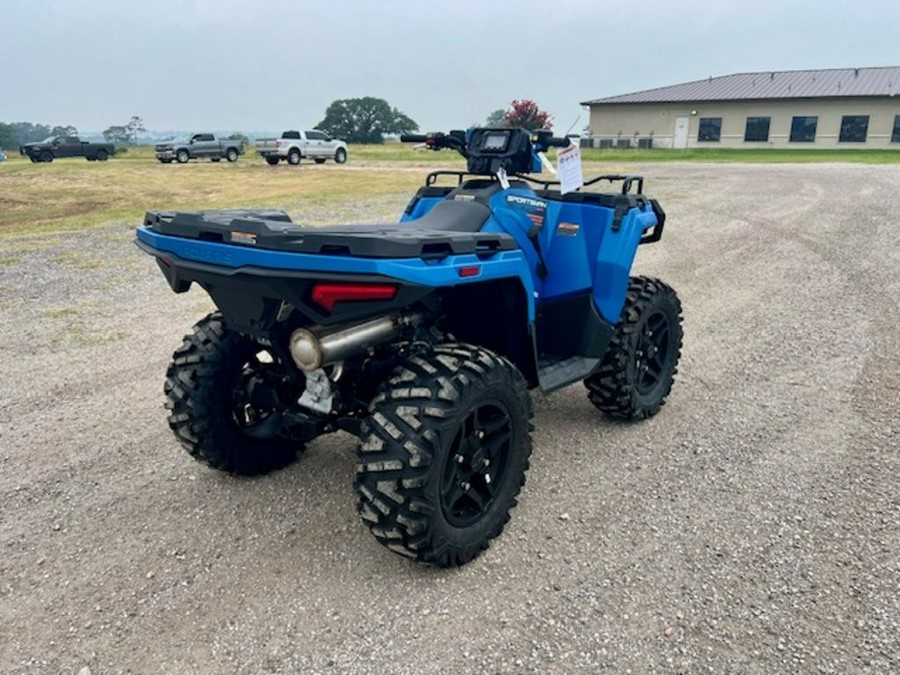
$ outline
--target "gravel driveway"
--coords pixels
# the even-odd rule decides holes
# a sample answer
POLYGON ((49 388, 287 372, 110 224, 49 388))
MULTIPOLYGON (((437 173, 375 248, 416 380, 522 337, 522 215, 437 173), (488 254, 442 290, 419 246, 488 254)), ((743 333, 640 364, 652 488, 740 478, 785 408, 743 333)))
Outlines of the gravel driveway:
MULTIPOLYGON (((211 305, 200 291, 174 296, 151 261, 131 244, 133 222, 77 234, 2 242, 0 273, 0 501, 0 673, 566 673, 579 672, 900 673, 900 167, 840 165, 657 165, 643 167, 648 193, 659 198, 670 216, 662 243, 642 249, 635 271, 662 277, 678 289, 685 308, 685 351, 673 395, 659 416, 638 425, 611 422, 593 410, 580 384, 536 401, 535 447, 528 482, 508 527, 485 554, 463 569, 447 571, 418 566, 382 548, 357 520, 351 486, 355 462, 352 436, 319 438, 294 467, 259 479, 234 479, 191 461, 167 430, 162 393, 164 367, 182 335, 211 305)), ((369 220, 399 214, 408 195, 398 195, 359 215, 369 220)))

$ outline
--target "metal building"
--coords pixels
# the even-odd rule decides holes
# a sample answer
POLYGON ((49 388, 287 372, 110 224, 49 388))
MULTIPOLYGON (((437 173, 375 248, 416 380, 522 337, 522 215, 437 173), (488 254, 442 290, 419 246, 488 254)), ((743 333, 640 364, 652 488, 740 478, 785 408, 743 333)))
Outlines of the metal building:
POLYGON ((741 148, 779 147, 784 148, 867 148, 900 149, 900 67, 878 67, 734 74, 583 102, 590 110, 590 144, 597 147, 710 148, 720 147, 741 148))

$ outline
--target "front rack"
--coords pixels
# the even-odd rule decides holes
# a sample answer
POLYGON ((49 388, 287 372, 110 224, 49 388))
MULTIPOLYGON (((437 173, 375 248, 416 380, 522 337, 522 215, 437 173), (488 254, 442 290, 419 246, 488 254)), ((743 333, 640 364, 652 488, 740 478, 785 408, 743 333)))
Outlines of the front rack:
MULTIPOLYGON (((630 194, 633 186, 637 182, 637 189, 635 194, 643 194, 643 176, 633 175, 600 175, 588 180, 584 181, 584 187, 592 185, 602 181, 606 181, 611 183, 621 181, 622 185, 621 194, 625 195, 630 194)), ((516 177, 537 185, 541 185, 544 190, 548 190, 552 186, 560 186, 560 181, 544 180, 538 179, 529 175, 521 174, 515 174, 516 177)))
MULTIPOLYGON (((622 181, 621 194, 626 195, 631 193, 633 187, 637 184, 636 194, 642 194, 644 178, 638 175, 599 175, 584 182, 585 187, 604 181, 612 183, 622 181)), ((433 186, 440 176, 454 176, 457 180, 457 185, 461 185, 467 176, 497 181, 496 175, 488 177, 480 174, 475 174, 465 171, 439 170, 428 174, 426 178, 426 186, 433 186)), ((542 186, 544 190, 548 190, 552 186, 560 186, 559 181, 537 179, 527 174, 510 174, 511 178, 517 178, 533 184, 542 186)))

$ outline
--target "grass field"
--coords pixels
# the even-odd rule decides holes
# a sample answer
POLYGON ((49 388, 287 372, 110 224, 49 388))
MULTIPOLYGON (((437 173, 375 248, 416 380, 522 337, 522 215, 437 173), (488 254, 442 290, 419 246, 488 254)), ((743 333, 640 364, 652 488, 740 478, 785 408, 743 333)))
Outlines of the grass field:
MULTIPOLYGON (((120 221, 137 226, 146 209, 197 209, 243 207, 271 207, 294 211, 300 204, 321 207, 324 222, 341 220, 341 205, 351 202, 363 203, 386 196, 411 195, 422 182, 427 172, 438 168, 463 169, 463 158, 447 150, 436 155, 395 142, 378 146, 350 146, 350 161, 345 165, 303 163, 300 167, 268 166, 251 149, 235 164, 201 161, 183 165, 161 165, 155 161, 152 147, 136 147, 106 163, 89 163, 81 159, 58 160, 50 164, 34 164, 14 153, 0 167, 0 238, 70 230, 120 221)), ((610 150, 584 149, 585 175, 637 171, 635 164, 679 161, 765 163, 809 162, 900 163, 900 152, 869 150, 610 150)))
MULTIPOLYGON (((0 238, 76 229, 117 221, 138 225, 145 210, 152 209, 199 209, 241 207, 271 207, 294 211, 299 203, 327 208, 349 201, 376 200, 384 195, 411 194, 422 182, 429 167, 406 164, 399 167, 366 165, 357 158, 355 163, 342 166, 306 164, 294 168, 285 164, 272 168, 250 153, 234 164, 201 161, 183 165, 161 165, 154 160, 150 150, 140 148, 104 163, 89 163, 81 159, 58 160, 50 164, 33 164, 17 156, 0 165, 0 238)), ((450 161, 457 168, 463 167, 461 161, 450 161)))

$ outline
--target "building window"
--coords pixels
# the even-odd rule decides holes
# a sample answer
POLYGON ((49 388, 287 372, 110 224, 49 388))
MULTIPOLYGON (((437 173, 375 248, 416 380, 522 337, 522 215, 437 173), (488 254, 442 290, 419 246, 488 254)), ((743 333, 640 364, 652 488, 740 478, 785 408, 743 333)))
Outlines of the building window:
POLYGON ((839 142, 866 142, 869 119, 869 115, 849 115, 842 118, 839 142))
POLYGON ((720 141, 721 133, 722 118, 700 118, 699 123, 698 141, 720 141))
POLYGON ((793 117, 792 121, 790 137, 790 142, 814 142, 816 137, 817 123, 819 117, 812 116, 810 117, 793 117))
POLYGON ((747 142, 765 142, 769 140, 770 121, 771 117, 748 117, 746 122, 745 135, 744 140, 747 142))
POLYGON ((895 116, 893 131, 892 134, 891 142, 900 142, 900 115, 895 116))

